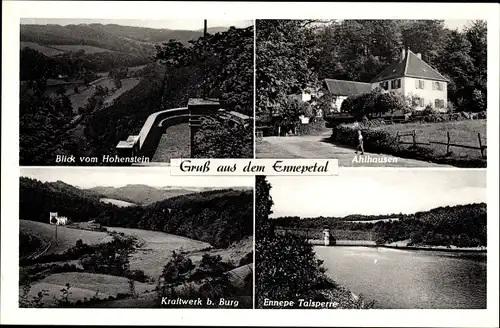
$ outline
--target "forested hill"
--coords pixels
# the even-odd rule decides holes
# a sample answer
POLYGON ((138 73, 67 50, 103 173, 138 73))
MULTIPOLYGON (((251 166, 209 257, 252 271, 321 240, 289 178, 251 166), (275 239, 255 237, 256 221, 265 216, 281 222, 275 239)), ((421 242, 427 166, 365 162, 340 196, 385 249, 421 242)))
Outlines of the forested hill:
POLYGON ((49 218, 49 212, 57 212, 75 222, 95 220, 103 225, 161 231, 207 242, 216 247, 226 247, 233 243, 253 234, 253 191, 228 189, 199 192, 173 197, 144 207, 138 206, 121 208, 113 205, 100 202, 101 194, 87 190, 83 190, 59 181, 55 182, 44 183, 30 178, 20 177, 20 219, 47 223, 49 218))
POLYGON ((487 213, 487 207, 485 203, 440 207, 425 211, 418 212, 414 214, 367 215, 351 215, 346 218, 327 217, 309 218, 301 219, 297 217, 282 217, 274 220, 275 225, 281 227, 307 229, 305 228, 320 229, 327 227, 331 229, 372 231, 377 242, 382 244, 405 240, 409 240, 411 244, 440 245, 451 245, 467 247, 474 247, 480 245, 486 245, 487 235, 487 223, 486 219, 487 213), (363 223, 351 221, 370 221, 373 220, 381 220, 375 223, 371 222, 363 223), (400 220, 382 221, 395 218, 400 220))
MULTIPOLYGON (((136 184, 130 184, 122 187, 103 187, 101 186, 88 189, 89 191, 104 195, 109 198, 121 200, 142 205, 148 205, 158 201, 173 197, 197 192, 192 189, 186 188, 158 188, 146 185, 136 184)), ((203 190, 196 190, 201 191, 203 190)))
POLYGON ((140 27, 124 26, 113 24, 96 24, 60 25, 50 24, 48 25, 20 25, 20 41, 37 43, 43 45, 88 45, 121 52, 130 53, 134 52, 139 53, 147 51, 154 52, 154 44, 174 39, 186 43, 191 39, 195 39, 201 36, 201 31, 156 29, 140 27))
POLYGON ((99 199, 104 196, 80 189, 60 181, 56 182, 44 182, 28 178, 20 177, 20 219, 36 221, 48 223, 49 219, 49 212, 57 212, 62 216, 66 216, 75 222, 89 221, 97 217, 108 208, 112 208, 113 206, 101 203, 99 199))
POLYGON ((226 247, 233 243, 253 234, 253 190, 241 190, 225 189, 208 191, 174 197, 145 207, 130 207, 108 211, 97 220, 104 225, 153 230, 175 234, 207 242, 216 247, 226 247))

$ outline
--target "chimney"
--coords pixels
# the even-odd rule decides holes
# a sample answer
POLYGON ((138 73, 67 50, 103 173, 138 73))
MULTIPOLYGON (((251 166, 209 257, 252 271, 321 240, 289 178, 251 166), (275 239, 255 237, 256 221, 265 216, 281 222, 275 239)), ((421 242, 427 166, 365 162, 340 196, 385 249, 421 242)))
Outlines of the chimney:
POLYGON ((421 58, 421 53, 417 53, 416 55, 420 60, 421 58))
POLYGON ((405 60, 406 56, 406 51, 404 47, 401 52, 401 56, 400 60, 401 62, 405 60))

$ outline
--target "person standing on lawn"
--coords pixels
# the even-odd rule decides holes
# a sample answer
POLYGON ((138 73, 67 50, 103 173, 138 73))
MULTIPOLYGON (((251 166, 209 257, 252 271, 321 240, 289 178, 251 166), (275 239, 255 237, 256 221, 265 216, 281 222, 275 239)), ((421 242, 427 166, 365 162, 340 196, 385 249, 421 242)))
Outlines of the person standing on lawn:
POLYGON ((355 152, 357 155, 359 148, 361 151, 361 155, 364 155, 363 138, 363 134, 362 136, 361 130, 358 130, 358 144, 356 148, 356 152, 355 152))

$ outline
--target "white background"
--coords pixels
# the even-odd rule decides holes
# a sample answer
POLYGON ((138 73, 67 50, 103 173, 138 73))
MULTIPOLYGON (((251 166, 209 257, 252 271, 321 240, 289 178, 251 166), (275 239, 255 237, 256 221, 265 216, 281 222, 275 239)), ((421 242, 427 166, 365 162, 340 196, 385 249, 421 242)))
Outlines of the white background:
POLYGON ((217 325, 362 326, 440 326, 457 327, 498 326, 498 173, 499 47, 499 4, 393 3, 228 3, 212 3, 108 2, 25 2, 3 1, 2 24, 2 181, 1 272, 1 324, 116 324, 197 325, 206 324, 217 325), (268 310, 216 310, 142 309, 18 309, 18 234, 19 150, 18 146, 19 114, 19 17, 71 18, 186 19, 209 19, 224 19, 233 20, 263 18, 384 19, 484 19, 488 21, 488 145, 488 245, 488 310, 361 310, 268 310))

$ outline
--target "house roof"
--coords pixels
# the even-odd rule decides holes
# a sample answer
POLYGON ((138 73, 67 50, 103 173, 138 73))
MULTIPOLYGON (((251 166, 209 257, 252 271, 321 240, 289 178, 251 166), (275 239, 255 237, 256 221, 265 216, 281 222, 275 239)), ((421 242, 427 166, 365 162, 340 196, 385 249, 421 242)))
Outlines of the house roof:
POLYGON ((430 66, 409 49, 407 50, 404 60, 395 62, 385 69, 370 82, 373 83, 397 78, 408 77, 427 79, 431 80, 448 82, 449 80, 442 75, 435 69, 430 66))
POLYGON ((344 96, 350 96, 357 95, 370 92, 371 90, 371 84, 369 83, 351 81, 330 79, 325 79, 324 82, 329 92, 335 95, 344 96))

